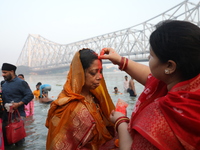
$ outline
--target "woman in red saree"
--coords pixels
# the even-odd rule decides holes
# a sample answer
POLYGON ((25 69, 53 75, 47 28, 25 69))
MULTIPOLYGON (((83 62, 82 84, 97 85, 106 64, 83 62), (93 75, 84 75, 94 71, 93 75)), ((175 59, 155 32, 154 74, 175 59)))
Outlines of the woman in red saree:
POLYGON ((118 132, 120 149, 125 150, 131 149, 138 150, 147 149, 182 150, 196 150, 200 149, 200 64, 200 28, 194 24, 184 21, 169 20, 161 23, 156 26, 156 30, 150 35, 150 44, 149 67, 127 59, 118 55, 112 48, 106 48, 102 50, 102 53, 108 54, 100 56, 101 59, 110 59, 114 64, 118 64, 120 69, 125 71, 136 80, 145 86, 144 90, 138 99, 129 122, 127 118, 121 112, 112 111, 110 117, 113 122, 118 132))
POLYGON ((84 49, 77 52, 72 60, 66 83, 65 84, 62 91, 58 96, 57 100, 53 101, 49 110, 46 122, 46 126, 48 129, 48 133, 46 145, 46 150, 98 150, 100 149, 105 150, 109 150, 115 148, 114 143, 114 124, 110 121, 109 116, 111 112, 115 107, 108 93, 102 73, 102 62, 98 58, 97 54, 93 51, 89 49, 84 49))

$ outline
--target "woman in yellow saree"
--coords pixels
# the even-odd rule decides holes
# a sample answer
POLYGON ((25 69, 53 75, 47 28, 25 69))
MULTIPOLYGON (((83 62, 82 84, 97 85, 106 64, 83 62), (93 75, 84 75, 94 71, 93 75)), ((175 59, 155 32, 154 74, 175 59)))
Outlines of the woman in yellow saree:
POLYGON ((110 112, 115 108, 113 103, 108 93, 102 73, 102 62, 98 59, 98 55, 93 51, 89 49, 82 49, 76 53, 71 63, 70 68, 68 75, 67 80, 62 90, 57 99, 52 103, 47 116, 46 125, 48 129, 48 133, 46 145, 46 149, 49 150, 97 150, 102 149, 106 150, 114 148, 114 127, 113 123, 109 119, 110 112))

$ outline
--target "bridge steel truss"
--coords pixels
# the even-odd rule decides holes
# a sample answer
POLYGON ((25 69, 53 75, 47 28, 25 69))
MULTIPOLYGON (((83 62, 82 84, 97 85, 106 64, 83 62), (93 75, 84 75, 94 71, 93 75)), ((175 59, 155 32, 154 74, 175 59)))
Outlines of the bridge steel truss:
POLYGON ((64 67, 69 66, 73 57, 75 52, 80 49, 85 48, 90 48, 94 50, 99 53, 102 48, 107 47, 111 47, 115 49, 119 54, 133 60, 138 61, 142 61, 147 60, 149 53, 149 37, 152 32, 155 28, 155 24, 161 21, 170 19, 175 20, 183 20, 188 21, 200 26, 200 2, 197 4, 195 4, 186 0, 161 14, 154 17, 144 22, 134 26, 121 30, 106 34, 101 35, 80 41, 64 45, 53 42, 46 39, 39 35, 34 35, 30 34, 27 39, 20 55, 17 61, 17 66, 29 66, 33 70, 37 71, 38 70, 50 70, 56 68, 60 68, 64 67))

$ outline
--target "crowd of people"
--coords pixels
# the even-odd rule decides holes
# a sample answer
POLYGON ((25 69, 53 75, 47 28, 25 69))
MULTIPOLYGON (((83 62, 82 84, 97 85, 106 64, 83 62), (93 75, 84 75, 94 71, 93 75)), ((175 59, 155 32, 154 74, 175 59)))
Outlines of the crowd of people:
MULTIPOLYGON (((9 117, 9 113, 15 111, 13 110, 17 110, 19 113, 20 117, 23 121, 24 122, 26 117, 33 116, 34 112, 34 100, 40 100, 41 103, 48 103, 52 102, 52 99, 48 98, 48 91, 52 90, 50 85, 49 84, 47 89, 45 85, 44 87, 41 82, 38 82, 36 86, 36 90, 32 92, 28 84, 25 80, 24 74, 20 74, 16 75, 16 71, 17 67, 15 65, 8 63, 3 63, 1 70, 2 70, 2 76, 5 80, 1 81, 0 92, 0 97, 1 101, 0 105, 0 117, 1 115, 0 123, 3 125, 0 127, 2 134, 0 134, 1 143, 0 145, 0 149, 3 150, 4 146, 8 146, 11 144, 7 142, 6 131, 6 127, 8 124, 9 117), (39 89, 41 85, 44 88, 39 89), (46 101, 43 101, 44 98, 46 98, 46 101)), ((20 146, 24 144, 25 138, 15 143, 14 143, 16 146, 20 146)), ((13 114, 12 119, 14 119, 14 115, 13 114)))
MULTIPOLYGON (((49 101, 50 105, 45 124, 48 130, 46 145, 46 150, 87 150, 131 150, 155 149, 178 150, 196 150, 200 149, 200 118, 200 99, 200 28, 192 23, 186 21, 170 20, 156 24, 156 28, 151 34, 149 40, 150 47, 149 66, 142 64, 121 56, 112 48, 102 48, 100 55, 88 48, 84 48, 76 52, 72 60, 65 84, 57 99, 53 101, 49 101), (129 81, 127 75, 125 76, 124 87, 124 93, 128 93, 132 96, 138 96, 135 89, 134 80, 143 85, 144 85, 144 90, 139 96, 130 118, 116 108, 107 90, 106 82, 102 73, 102 59, 109 59, 114 65, 118 65, 120 70, 126 72, 131 78, 129 81)), ((29 86, 22 75, 22 80, 15 75, 16 66, 5 63, 2 66, 2 75, 5 81, 2 85, 2 92, 3 106, 6 103, 12 103, 13 109, 18 109, 22 118, 26 117, 24 106, 31 102, 34 96, 42 102, 47 102, 43 99, 48 98, 48 93, 51 89, 51 85, 39 83, 36 86, 36 90, 32 93, 29 86)), ((3 128, 3 132, 6 124, 8 113, 5 108, 2 112, 3 128)), ((120 93, 115 86, 114 93, 120 93)), ((24 141, 20 140, 16 145, 24 141)), ((4 139, 6 145, 6 137, 4 139)))
MULTIPOLYGON (((3 63, 1 70, 2 70, 2 75, 4 79, 5 82, 2 85, 2 98, 4 107, 7 104, 11 104, 11 107, 5 107, 5 108, 2 113, 2 121, 3 121, 2 125, 4 145, 8 145, 6 134, 6 129, 5 129, 8 124, 8 117, 9 111, 13 111, 10 109, 18 110, 19 113, 22 119, 24 120, 26 116, 25 109, 24 105, 27 105, 33 98, 34 97, 30 88, 28 84, 25 80, 21 79, 16 75, 16 71, 17 67, 14 65, 7 63, 3 63)), ((24 141, 24 139, 21 140, 14 144, 16 145, 21 145, 24 141)))

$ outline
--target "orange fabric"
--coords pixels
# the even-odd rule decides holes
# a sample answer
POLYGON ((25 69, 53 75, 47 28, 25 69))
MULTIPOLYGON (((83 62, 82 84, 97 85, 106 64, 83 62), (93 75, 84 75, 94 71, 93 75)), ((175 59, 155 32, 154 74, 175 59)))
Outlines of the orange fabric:
POLYGON ((33 94, 35 97, 37 101, 40 95, 40 90, 35 90, 34 89, 33 94))
POLYGON ((46 148, 47 150, 74 149, 86 149, 97 150, 105 143, 113 138, 112 134, 112 130, 114 131, 114 126, 109 120, 109 116, 111 111, 115 109, 114 105, 108 93, 105 83, 104 79, 101 80, 101 84, 96 89, 91 91, 98 101, 99 105, 99 108, 96 107, 94 103, 92 104, 87 101, 80 93, 85 81, 84 72, 79 56, 79 52, 77 52, 74 57, 70 66, 70 70, 68 74, 67 80, 64 86, 62 91, 59 95, 57 100, 53 101, 49 110, 46 122, 46 126, 49 130, 47 138, 46 148), (113 130, 106 129, 110 127, 113 130))
POLYGON ((186 149, 190 150, 194 149, 200 149, 200 127, 199 129, 200 123, 199 117, 200 115, 200 103, 199 99, 200 95, 200 75, 199 75, 192 79, 187 81, 181 82, 177 84, 168 92, 165 84, 157 79, 150 75, 146 85, 144 91, 139 98, 134 111, 132 115, 131 123, 129 125, 130 132, 133 138, 132 149, 140 149, 143 147, 151 147, 151 149, 155 149, 156 146, 159 149, 179 150, 186 149), (147 140, 141 140, 143 136, 147 140), (140 140, 137 139, 140 138, 140 140))
POLYGON ((119 147, 119 139, 116 139, 115 142, 115 146, 118 147, 119 147))

